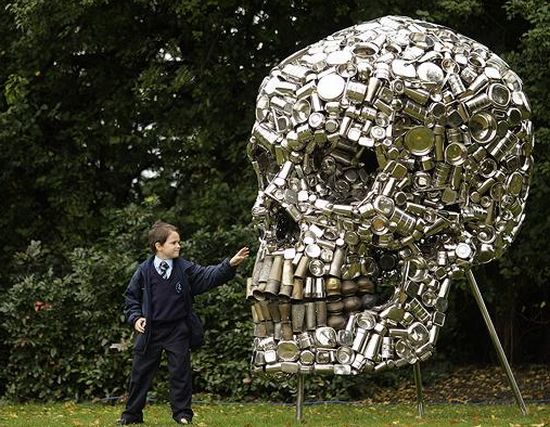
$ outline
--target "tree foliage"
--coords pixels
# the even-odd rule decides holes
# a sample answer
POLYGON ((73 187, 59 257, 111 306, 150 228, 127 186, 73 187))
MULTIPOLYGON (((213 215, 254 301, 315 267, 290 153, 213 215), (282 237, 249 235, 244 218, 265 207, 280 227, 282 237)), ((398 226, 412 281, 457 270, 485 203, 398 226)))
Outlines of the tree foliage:
MULTIPOLYGON (((129 343, 131 331, 121 320, 122 293, 137 261, 145 258, 144 232, 157 217, 177 224, 182 229, 187 257, 210 264, 246 243, 254 247, 255 235, 248 222, 256 190, 255 178, 245 156, 245 146, 253 119, 257 88, 269 69, 294 51, 351 24, 388 14, 403 14, 447 25, 485 44, 505 58, 522 77, 532 104, 536 133, 535 170, 525 226, 506 256, 477 273, 505 346, 516 362, 547 361, 549 342, 547 305, 550 256, 545 238, 550 232, 549 198, 550 158, 550 68, 550 10, 545 0, 509 0, 503 3, 478 0, 379 1, 334 1, 271 2, 265 1, 69 0, 0 0, 0 172, 2 241, 0 363, 9 368, 0 373, 0 392, 17 399, 86 398, 123 393, 132 352, 109 353, 110 342, 129 343), (48 303, 35 310, 35 301, 48 303)), ((195 387, 222 396, 288 396, 291 385, 264 377, 249 378, 248 363, 251 328, 241 278, 198 301, 200 314, 206 319, 208 346, 194 356, 195 387)), ((482 320, 464 284, 456 283, 447 324, 440 341, 439 360, 486 362, 495 358, 486 335, 477 333, 482 320)), ((312 383, 313 391, 340 398, 364 395, 369 392, 364 379, 316 379, 312 383)), ((250 273, 250 264, 240 274, 250 273)))

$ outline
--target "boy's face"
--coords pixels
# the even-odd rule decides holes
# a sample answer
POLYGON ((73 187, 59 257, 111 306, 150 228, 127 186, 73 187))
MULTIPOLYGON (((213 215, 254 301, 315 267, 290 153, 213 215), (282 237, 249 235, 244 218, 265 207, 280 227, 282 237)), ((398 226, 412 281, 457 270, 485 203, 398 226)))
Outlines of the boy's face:
POLYGON ((156 254, 159 258, 164 259, 171 259, 179 257, 180 247, 180 235, 176 232, 171 232, 168 237, 164 244, 160 244, 158 241, 155 245, 156 249, 156 254))

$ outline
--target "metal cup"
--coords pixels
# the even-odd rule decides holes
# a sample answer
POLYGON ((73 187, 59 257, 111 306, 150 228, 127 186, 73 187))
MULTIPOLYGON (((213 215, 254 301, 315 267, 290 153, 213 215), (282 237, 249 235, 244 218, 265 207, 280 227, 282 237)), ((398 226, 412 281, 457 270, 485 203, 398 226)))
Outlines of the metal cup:
POLYGON ((246 299, 249 300, 253 299, 253 281, 252 277, 250 277, 246 279, 246 299))
POLYGON ((315 302, 306 302, 305 305, 305 324, 306 330, 311 331, 315 330, 316 328, 316 313, 315 302))
POLYGON ((355 281, 351 280, 344 280, 341 285, 341 288, 343 296, 351 296, 355 295, 358 289, 358 285, 355 281))
POLYGON ((357 312, 361 307, 361 298, 357 296, 348 296, 343 299, 344 306, 344 310, 349 313, 357 312))
POLYGON ((261 321, 270 321, 272 320, 270 312, 268 306, 268 302, 264 300, 265 301, 261 301, 254 305, 257 307, 257 311, 259 312, 259 317, 261 321))
POLYGON ((313 298, 317 299, 321 299, 326 298, 326 294, 325 283, 324 279, 321 277, 319 277, 315 279, 313 294, 313 298))
POLYGON ((340 330, 344 328, 346 324, 346 319, 342 313, 329 313, 327 321, 327 325, 335 329, 336 330, 340 330))
POLYGON ((330 298, 340 297, 342 293, 341 290, 341 279, 336 277, 329 277, 326 281, 326 288, 327 296, 330 300, 330 298))
POLYGON ((256 323, 254 329, 254 336, 257 337, 262 338, 267 337, 267 331, 266 322, 258 322, 260 323, 256 323))
POLYGON ((301 350, 302 349, 311 348, 314 344, 314 340, 312 335, 308 332, 303 332, 298 335, 296 339, 301 350))
POLYGON ((339 297, 338 299, 330 300, 327 304, 327 306, 328 312, 333 313, 341 313, 343 312, 344 306, 342 301, 339 297))
POLYGON ((362 328, 358 328, 356 332, 354 340, 352 345, 352 349, 356 352, 361 352, 361 350, 366 339, 368 334, 366 330, 362 328))
POLYGON ((392 359, 394 356, 394 350, 393 337, 383 337, 382 343, 381 354, 382 359, 392 359))
POLYGON ((279 255, 274 257, 272 265, 265 289, 265 293, 276 296, 279 292, 282 277, 283 259, 283 255, 279 255))
POLYGON ((317 327, 326 326, 327 324, 327 305, 326 301, 316 301, 316 321, 317 327))
POLYGON ((302 350, 301 354, 300 355, 300 362, 305 365, 313 365, 313 364, 315 360, 315 355, 312 351, 308 350, 302 350))
POLYGON ((367 293, 371 294, 375 293, 375 284, 369 278, 365 276, 362 276, 357 279, 358 288, 357 292, 361 295, 367 293))
POLYGON ((342 247, 337 247, 334 252, 334 256, 330 265, 329 274, 331 277, 341 278, 341 269, 345 259, 345 251, 342 247))
POLYGON ((287 302, 280 302, 278 306, 280 314, 280 317, 281 321, 288 321, 290 320, 290 316, 291 304, 287 302))
POLYGON ((365 349, 363 353, 366 358, 374 361, 377 357, 382 343, 382 336, 378 334, 371 334, 365 349))
POLYGON ((293 330, 290 322, 288 321, 284 321, 282 322, 281 323, 281 335, 283 340, 292 340, 293 336, 293 330))
POLYGON ((295 270, 294 275, 295 278, 305 279, 306 275, 308 271, 309 263, 309 257, 305 255, 303 255, 300 259, 300 260, 295 270))
POLYGON ((265 299, 265 290, 267 282, 268 281, 273 262, 273 256, 267 255, 264 259, 258 278, 258 286, 253 291, 253 297, 259 300, 265 299))
POLYGON ((269 301, 267 305, 269 312, 270 316, 271 317, 269 318, 275 322, 280 322, 281 320, 281 314, 279 309, 279 305, 277 301, 269 301))
POLYGON ((460 77, 456 74, 450 74, 447 79, 447 82, 453 94, 458 97, 462 96, 466 91, 466 89, 460 77))
POLYGON ((299 301, 303 300, 304 296, 304 288, 303 279, 296 277, 294 277, 291 298, 292 300, 299 301))
POLYGON ((312 277, 307 277, 305 281, 305 285, 303 295, 305 299, 310 299, 314 297, 315 285, 315 279, 312 277))
POLYGON ((349 347, 343 346, 339 348, 338 348, 336 352, 336 360, 341 364, 351 364, 353 361, 355 354, 355 352, 349 347))
POLYGON ((292 329, 294 333, 300 333, 304 331, 304 326, 305 308, 304 304, 292 304, 292 310, 291 308, 292 316, 292 329))
POLYGON ((282 277, 281 284, 281 288, 279 292, 279 296, 289 298, 292 296, 294 283, 294 270, 292 262, 292 259, 285 259, 283 265, 282 277))

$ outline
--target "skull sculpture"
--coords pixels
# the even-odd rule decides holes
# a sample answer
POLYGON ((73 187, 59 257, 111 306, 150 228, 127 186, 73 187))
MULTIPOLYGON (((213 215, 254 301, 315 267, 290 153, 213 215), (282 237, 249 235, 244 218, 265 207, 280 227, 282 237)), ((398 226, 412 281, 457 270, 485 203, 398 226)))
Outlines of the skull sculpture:
POLYGON ((484 46, 445 27, 403 17, 390 16, 365 23, 338 32, 292 55, 271 71, 261 84, 248 154, 258 176, 259 190, 252 214, 260 233, 260 248, 247 289, 255 325, 253 369, 286 372, 352 374, 401 366, 431 357, 440 328, 444 326, 450 283, 474 265, 487 262, 501 255, 514 238, 523 219, 532 162, 533 140, 529 105, 518 77, 503 60, 484 46))

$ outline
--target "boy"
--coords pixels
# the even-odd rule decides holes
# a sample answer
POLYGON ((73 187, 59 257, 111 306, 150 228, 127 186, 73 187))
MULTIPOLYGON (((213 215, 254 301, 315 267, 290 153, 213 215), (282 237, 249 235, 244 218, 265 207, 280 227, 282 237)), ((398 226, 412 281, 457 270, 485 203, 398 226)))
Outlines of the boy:
POLYGON ((180 237, 176 226, 162 222, 156 222, 149 232, 148 241, 154 255, 140 265, 131 280, 125 294, 125 312, 128 323, 138 332, 134 348, 134 356, 127 405, 118 422, 123 425, 142 423, 146 396, 158 367, 163 350, 167 353, 170 383, 170 403, 174 420, 179 424, 190 424, 193 416, 191 405, 192 394, 189 343, 190 335, 189 318, 192 308, 192 298, 226 282, 234 277, 236 267, 249 256, 249 248, 243 247, 230 259, 226 258, 221 264, 204 267, 179 257, 180 247, 180 237))

